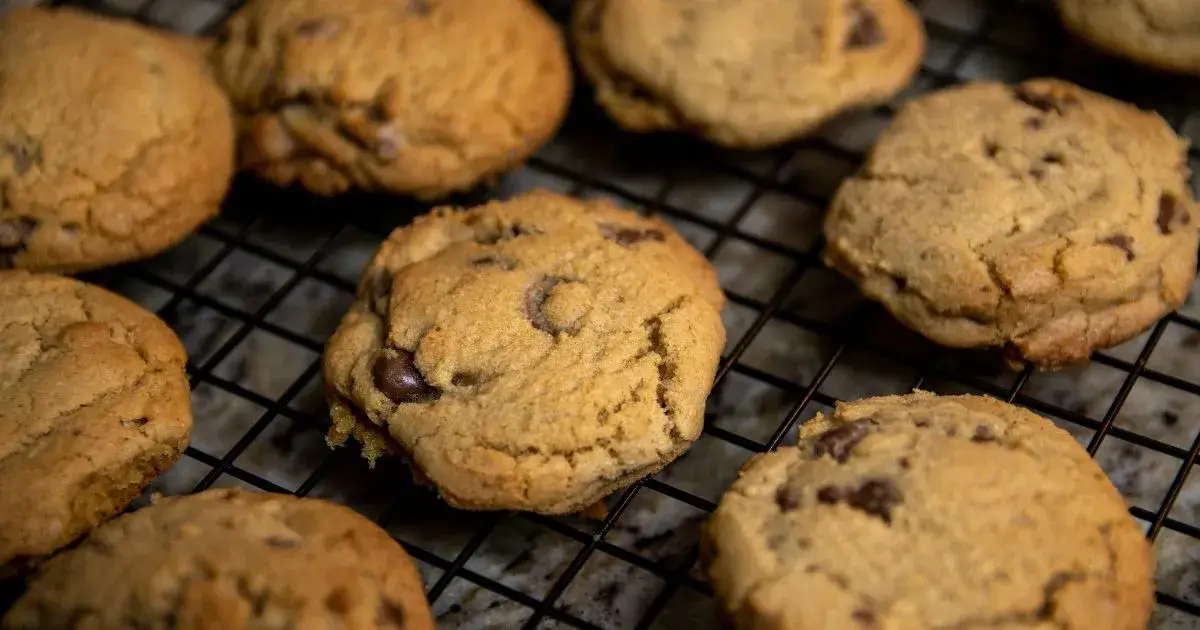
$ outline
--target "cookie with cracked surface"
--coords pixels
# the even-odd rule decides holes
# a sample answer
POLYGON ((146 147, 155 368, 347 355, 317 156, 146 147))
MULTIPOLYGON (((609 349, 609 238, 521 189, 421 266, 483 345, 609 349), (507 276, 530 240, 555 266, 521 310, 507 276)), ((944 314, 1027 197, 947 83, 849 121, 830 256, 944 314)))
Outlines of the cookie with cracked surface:
POLYGON ((1196 0, 1056 0, 1058 11, 1065 26, 1077 36, 1102 49, 1144 64, 1165 70, 1196 75, 1200 75, 1200 3, 1196 0))
POLYGON ((585 201, 541 191, 467 210, 441 208, 392 233, 366 269, 354 303, 325 350, 324 371, 334 422, 327 439, 334 446, 356 436, 369 460, 392 450, 406 457, 419 477, 437 487, 448 504, 467 509, 515 509, 549 513, 572 513, 662 467, 683 452, 700 434, 706 399, 725 338, 719 312, 725 303, 712 267, 668 225, 600 201, 585 201))
POLYGON ((217 74, 240 113, 242 166, 282 186, 297 181, 315 194, 333 195, 353 187, 433 198, 468 189, 520 164, 550 138, 564 117, 571 89, 569 64, 559 28, 530 0, 252 0, 228 21, 213 56, 217 74))
POLYGON ((1111 347, 1134 337, 1184 301, 1195 275, 1199 220, 1188 182, 1186 145, 1159 116, 1058 80, 1042 79, 1019 84, 977 83, 929 94, 906 104, 871 150, 861 170, 838 188, 825 222, 825 261, 856 282, 867 295, 881 302, 902 322, 937 342, 952 347, 1003 347, 1011 362, 1027 361, 1045 369, 1087 360, 1093 350, 1111 347))
POLYGON ((125 508, 156 476, 176 461, 187 445, 192 422, 184 349, 170 328, 146 310, 103 289, 64 277, 0 270, 0 401, 0 505, 0 567, 16 568, 51 553, 125 508))
POLYGON ((147 257, 174 245, 218 212, 233 170, 234 130, 229 104, 206 69, 195 42, 180 36, 155 32, 135 24, 92 15, 72 9, 15 8, 0 21, 0 72, 5 86, 0 95, 0 266, 69 273, 147 257))
POLYGON ((769 147, 803 135, 842 111, 885 101, 910 82, 924 52, 924 30, 917 12, 903 0, 775 0, 754 2, 671 0, 579 0, 572 16, 572 40, 584 74, 595 87, 597 100, 620 126, 635 131, 690 131, 721 145, 742 148, 769 147))
POLYGON ((48 561, 2 622, 4 630, 165 628, 266 630, 280 628, 371 630, 432 630, 434 626, 417 571, 403 548, 379 527, 357 513, 327 501, 222 488, 184 497, 161 499, 149 507, 121 517, 94 531, 79 547, 48 561))
POLYGON ((1069 434, 1027 410, 982 396, 944 396, 916 392, 840 404, 830 416, 819 415, 801 428, 798 444, 752 460, 723 498, 704 532, 702 555, 715 592, 738 629, 875 628, 904 629, 965 627, 1144 629, 1153 603, 1153 555, 1149 544, 1104 473, 1069 434))

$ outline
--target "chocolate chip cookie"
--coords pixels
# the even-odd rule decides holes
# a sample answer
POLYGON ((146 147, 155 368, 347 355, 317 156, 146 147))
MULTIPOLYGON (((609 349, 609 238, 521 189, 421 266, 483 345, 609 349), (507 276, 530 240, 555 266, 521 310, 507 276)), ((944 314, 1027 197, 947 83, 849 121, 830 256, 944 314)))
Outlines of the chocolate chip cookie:
POLYGON ((1056 4, 1064 25, 1076 35, 1092 44, 1115 54, 1161 69, 1196 75, 1200 75, 1200 3, 1196 0, 1057 0, 1056 4))
POLYGON ((391 234, 364 273, 355 302, 325 350, 324 369, 334 423, 327 439, 334 446, 356 436, 368 460, 393 451, 409 459, 419 478, 435 486, 449 504, 466 509, 513 509, 569 514, 664 466, 684 451, 701 433, 705 402, 724 341, 720 311, 725 301, 709 263, 666 224, 625 211, 606 201, 584 201, 544 191, 465 210, 442 208, 391 234))
POLYGON ((1195 276, 1198 229, 1185 154, 1186 145, 1159 116, 1055 79, 1010 86, 987 82, 947 89, 906 103, 872 149, 859 173, 841 184, 825 222, 825 261, 858 283, 866 295, 883 303, 899 320, 937 342, 951 347, 1003 347, 1010 359, 1049 368, 1086 360, 1093 350, 1110 347, 1134 337, 1184 300, 1195 276))
POLYGON ((917 12, 902 0, 803 0, 752 2, 728 0, 699 3, 683 0, 578 0, 572 20, 572 39, 584 74, 595 86, 596 98, 618 124, 631 131, 691 131, 722 145, 744 148, 771 146, 803 135, 843 110, 885 101, 912 80, 924 51, 924 30, 917 12))
POLYGON ((935 396, 920 392, 840 404, 831 416, 819 415, 801 429, 798 443, 752 461, 721 501, 705 531, 703 556, 714 590, 737 629, 863 628, 966 628, 971 627, 1124 629, 1145 628, 1153 600, 1153 556, 1149 544, 1104 473, 1069 434, 1029 411, 984 396, 935 396))
POLYGON ((192 419, 184 349, 172 331, 160 320, 142 308, 100 288, 67 278, 4 270, 0 274, 0 414, 0 568, 11 568, 47 555, 123 509, 151 480, 177 460, 187 445, 192 419))
POLYGON ((347 508, 319 500, 224 489, 160 500, 151 506, 119 518, 96 530, 77 548, 48 561, 2 622, 4 630, 25 630, 161 628, 265 630, 283 628, 341 628, 361 630, 432 630, 434 626, 416 569, 400 545, 378 526, 347 508))
POLYGON ((4 86, 0 94, 0 268, 14 267, 55 272, 74 272, 150 256, 177 243, 218 211, 233 169, 234 132, 229 104, 206 70, 195 44, 181 36, 167 36, 127 22, 103 18, 72 9, 14 8, 0 21, 0 73, 4 86))
POLYGON ((230 19, 213 55, 217 74, 241 115, 241 149, 243 166, 282 186, 297 181, 313 192, 329 196, 353 187, 433 198, 468 188, 520 164, 552 136, 565 113, 570 93, 570 71, 564 43, 556 25, 528 0, 253 0, 230 19))

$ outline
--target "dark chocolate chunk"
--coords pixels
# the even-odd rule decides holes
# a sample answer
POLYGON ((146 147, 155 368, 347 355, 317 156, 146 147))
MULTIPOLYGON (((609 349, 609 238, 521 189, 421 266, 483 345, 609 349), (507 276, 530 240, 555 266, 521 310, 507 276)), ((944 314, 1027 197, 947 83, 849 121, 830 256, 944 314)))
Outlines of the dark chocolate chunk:
POLYGON ((485 268, 494 267, 506 270, 512 270, 517 266, 515 261, 510 258, 495 254, 485 254, 472 258, 470 262, 473 267, 480 268, 485 268))
POLYGON ((270 536, 264 541, 267 546, 278 549, 290 549, 298 547, 300 545, 299 541, 276 536, 270 536))
POLYGON ((1018 85, 1013 90, 1013 96, 1019 101, 1041 112, 1063 114, 1067 106, 1073 105, 1076 101, 1073 97, 1057 98, 1049 92, 1039 92, 1026 85, 1018 85))
POLYGON ((22 216, 4 219, 0 219, 0 254, 14 254, 24 251, 29 237, 37 229, 38 223, 36 219, 22 216))
POLYGON ((1127 261, 1131 261, 1135 259, 1135 254, 1133 248, 1133 240, 1131 236, 1126 234, 1113 234, 1098 241, 1099 243, 1112 246, 1122 250, 1125 254, 1127 261))
POLYGON ((790 511, 799 507, 801 503, 800 491, 795 484, 787 483, 778 489, 775 495, 775 501, 778 507, 783 511, 790 511))
POLYGON ((665 242, 665 234, 658 229, 639 229, 610 224, 603 224, 599 226, 601 232, 606 239, 614 242, 619 245, 627 247, 645 241, 665 242))
POLYGON ((883 29, 876 15, 861 2, 853 2, 850 7, 850 13, 851 25, 845 43, 845 49, 860 49, 874 46, 883 42, 885 38, 883 29))
POLYGON ((552 323, 544 311, 545 303, 554 287, 563 282, 569 282, 569 280, 559 277, 546 277, 532 284, 526 292, 525 305, 526 317, 535 329, 553 335, 561 332, 552 323))
POLYGON ((1190 218, 1182 206, 1177 196, 1170 192, 1165 191, 1160 195, 1159 206, 1156 222, 1160 233, 1166 235, 1172 233, 1174 225, 1177 220, 1181 225, 1186 225, 1190 222, 1190 218))
POLYGON ((396 404, 431 401, 439 396, 438 390, 426 382, 415 365, 413 354, 406 350, 389 348, 380 353, 373 366, 373 376, 376 387, 388 398, 396 404))
POLYGON ((23 174, 32 167, 42 162, 41 146, 34 140, 28 137, 16 139, 5 140, 2 145, 4 152, 10 156, 15 171, 18 175, 23 174))
POLYGON ((824 486, 818 490, 817 497, 819 502, 827 504, 844 503, 853 508, 878 518, 889 524, 891 523, 891 509, 902 502, 902 495, 893 482, 887 479, 871 479, 857 487, 841 486, 824 486))
POLYGON ((303 38, 322 37, 334 36, 340 30, 336 22, 325 19, 309 19, 301 22, 296 26, 295 31, 296 35, 303 38))
POLYGON ((996 436, 993 430, 989 427, 984 425, 979 425, 975 430, 971 439, 974 442, 981 443, 996 441, 996 436))
POLYGON ((528 229, 519 224, 514 223, 512 226, 504 226, 495 232, 481 235, 475 238, 477 243, 487 245, 500 243, 524 236, 537 234, 538 232, 528 229))
POLYGON ((814 440, 812 452, 815 457, 830 456, 839 463, 844 463, 849 459, 851 452, 856 445, 869 434, 874 423, 872 419, 860 419, 837 427, 822 434, 814 440))

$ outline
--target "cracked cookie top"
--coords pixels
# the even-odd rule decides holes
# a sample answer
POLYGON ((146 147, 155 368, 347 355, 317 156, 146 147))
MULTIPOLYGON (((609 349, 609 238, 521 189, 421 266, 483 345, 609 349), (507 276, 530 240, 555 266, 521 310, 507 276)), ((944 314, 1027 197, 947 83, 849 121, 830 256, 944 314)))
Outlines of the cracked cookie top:
POLYGON ((166 499, 100 527, 77 548, 49 561, 3 620, 5 630, 55 630, 63 628, 208 628, 256 630, 287 628, 366 630, 432 630, 434 626, 416 569, 402 547, 377 525, 345 507, 319 500, 222 488, 184 497, 166 499))
POLYGON ((102 289, 67 278, 5 270, 0 273, 0 413, 0 568, 40 559, 123 509, 155 476, 168 468, 186 448, 192 420, 183 346, 164 323, 140 307, 102 289))
POLYGON ((706 399, 725 337, 719 311, 725 303, 711 266, 667 224, 626 211, 604 201, 583 201, 546 192, 535 192, 504 202, 494 202, 468 210, 442 208, 391 234, 364 273, 357 299, 325 350, 324 369, 334 423, 328 439, 336 446, 352 435, 364 443, 364 455, 372 459, 388 451, 400 451, 451 505, 474 509, 520 509, 550 513, 573 512, 668 463, 700 435, 706 399))
POLYGON ((956 347, 1004 346, 1011 361, 1023 360, 1048 368, 1086 360, 1094 349, 1107 348, 1134 337, 1185 299, 1195 274, 1198 226, 1186 162, 1186 145, 1159 116, 1058 80, 1042 79, 1011 86, 982 82, 935 92, 907 103, 871 150, 862 169, 838 189, 825 222, 826 261, 859 284, 867 295, 883 303, 898 319, 941 344, 956 347))
POLYGON ((1200 4, 1193 0, 1057 0, 1058 11, 1065 25, 1078 36, 1113 53, 1162 69, 1196 75, 1200 75, 1200 4))
POLYGON ((241 159, 244 166, 283 186, 297 181, 313 192, 330 196, 352 187, 434 197, 469 188, 486 178, 521 163, 551 136, 563 118, 570 95, 570 72, 564 44, 557 26, 529 0, 252 0, 227 22, 212 57, 218 78, 225 85, 241 118, 241 159))
POLYGON ((918 15, 904 0, 780 0, 695 2, 688 0, 579 0, 572 19, 572 38, 584 73, 596 87, 596 98, 622 126, 635 131, 673 130, 694 131, 719 144, 745 148, 769 146, 798 137, 843 110, 886 100, 912 80, 924 50, 924 31, 918 15))
POLYGON ((1069 434, 1029 411, 982 396, 940 396, 917 392, 840 404, 830 416, 819 415, 801 428, 798 444, 753 460, 721 501, 705 532, 703 557, 715 591, 737 628, 778 630, 816 628, 1075 628, 1132 630, 1145 627, 1153 601, 1153 558, 1150 546, 1101 469, 1069 434))
POLYGON ((0 268, 14 267, 59 272, 73 272, 149 256, 172 246, 217 212, 233 170, 234 131, 228 102, 206 71, 196 43, 182 36, 160 34, 132 23, 103 18, 71 9, 17 8, 6 14, 0 24, 0 75, 4 80, 0 99, 0 268))

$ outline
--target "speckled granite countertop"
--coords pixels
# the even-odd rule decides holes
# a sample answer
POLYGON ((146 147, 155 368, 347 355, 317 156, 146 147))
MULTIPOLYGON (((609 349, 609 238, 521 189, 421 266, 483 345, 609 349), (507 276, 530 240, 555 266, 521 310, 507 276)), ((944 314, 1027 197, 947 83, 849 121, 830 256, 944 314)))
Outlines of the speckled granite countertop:
MULTIPOLYGON (((547 594, 557 595, 552 608, 602 628, 717 629, 715 606, 691 560, 700 522, 752 451, 711 433, 634 496, 565 588, 558 581, 592 540, 597 521, 455 512, 405 482, 406 473, 391 464, 369 472, 349 449, 330 455, 320 433, 325 414, 318 369, 319 350, 348 304, 360 269, 388 229, 420 210, 401 200, 361 199, 349 225, 324 202, 266 193, 246 185, 224 217, 161 258, 95 278, 163 314, 185 341, 194 367, 195 451, 155 485, 156 492, 187 492, 208 475, 218 485, 245 484, 252 474, 280 488, 335 499, 383 520, 396 536, 415 548, 442 628, 520 628, 547 594), (678 588, 662 589, 678 571, 685 576, 678 588)), ((980 391, 1003 395, 1020 384, 1018 401, 1051 416, 1086 445, 1123 390, 1127 396, 1096 456, 1138 515, 1153 519, 1200 428, 1200 300, 1194 295, 1178 317, 1165 325, 1139 379, 1128 378, 1151 334, 1116 348, 1091 366, 1027 376, 988 367, 979 358, 937 351, 866 304, 836 275, 810 262, 819 233, 821 204, 887 121, 887 108, 842 118, 817 138, 781 152, 732 155, 628 138, 612 133, 586 111, 530 166, 504 179, 492 193, 501 197, 537 186, 662 210, 687 238, 710 254, 732 299, 725 316, 732 351, 749 330, 762 326, 710 400, 714 434, 766 443, 816 379, 815 396, 800 412, 801 421, 837 399, 903 392, 917 385, 941 393, 980 391)), ((926 0, 920 4, 931 28, 926 70, 909 94, 928 90, 940 77, 1014 79, 1087 68, 1091 58, 1070 43, 1045 51, 1045 42, 1063 39, 1043 2, 988 3, 983 0, 926 0)), ((1159 591, 1198 606, 1200 598, 1200 475, 1193 474, 1180 491, 1157 539, 1159 591)), ((1158 109, 1200 143, 1200 90, 1193 81, 1163 89, 1164 76, 1126 84, 1128 97, 1158 109)), ((107 7, 186 30, 200 29, 222 14, 221 3, 210 0, 104 0, 107 7)), ((1151 625, 1157 629, 1200 627, 1200 619, 1160 603, 1151 625)), ((550 614, 537 627, 572 627, 550 614)))

